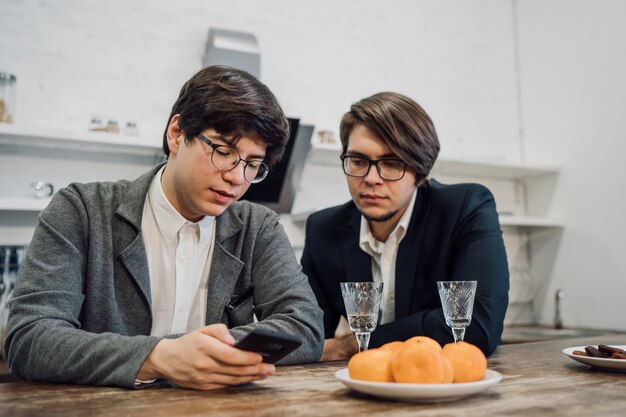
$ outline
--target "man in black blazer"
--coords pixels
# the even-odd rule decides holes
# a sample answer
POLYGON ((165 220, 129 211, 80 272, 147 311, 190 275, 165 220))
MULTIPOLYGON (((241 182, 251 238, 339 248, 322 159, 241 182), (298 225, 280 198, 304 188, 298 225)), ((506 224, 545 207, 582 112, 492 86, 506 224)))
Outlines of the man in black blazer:
POLYGON ((358 102, 342 118, 340 133, 343 147, 342 162, 352 200, 343 205, 326 209, 311 215, 307 221, 305 246, 301 263, 324 313, 325 341, 322 360, 346 359, 358 351, 354 335, 334 337, 341 316, 346 314, 339 283, 347 281, 383 281, 387 290, 381 303, 381 321, 371 336, 370 347, 377 347, 388 342, 423 335, 433 338, 442 344, 453 341, 450 328, 446 325, 437 289, 436 281, 469 280, 478 281, 472 321, 465 334, 465 340, 480 347, 486 355, 490 355, 500 342, 508 301, 509 279, 506 255, 494 199, 489 190, 478 184, 443 185, 427 177, 439 153, 439 142, 431 119, 419 105, 408 97, 395 93, 379 93, 358 102))

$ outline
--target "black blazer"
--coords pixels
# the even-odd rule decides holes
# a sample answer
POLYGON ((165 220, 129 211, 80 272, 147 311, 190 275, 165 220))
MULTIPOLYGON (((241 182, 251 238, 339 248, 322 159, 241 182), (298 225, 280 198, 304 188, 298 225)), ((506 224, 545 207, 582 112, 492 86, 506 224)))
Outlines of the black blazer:
MULTIPOLYGON (((455 280, 478 280, 472 321, 465 334, 465 340, 480 347, 487 356, 493 353, 500 341, 508 302, 509 276, 506 254, 494 199, 490 191, 479 184, 442 185, 433 179, 420 186, 407 232, 399 247, 396 263, 395 304, 395 321, 377 327, 371 336, 370 347, 377 347, 393 340, 404 340, 417 335, 426 335, 444 344, 453 341, 451 331, 445 322, 436 285, 436 281, 455 280)), ((371 257, 359 247, 361 213, 351 201, 343 205, 325 209, 311 215, 307 221, 305 245, 301 263, 324 313, 325 338, 332 338, 340 317, 345 311, 339 283, 347 281, 372 281, 371 257)))

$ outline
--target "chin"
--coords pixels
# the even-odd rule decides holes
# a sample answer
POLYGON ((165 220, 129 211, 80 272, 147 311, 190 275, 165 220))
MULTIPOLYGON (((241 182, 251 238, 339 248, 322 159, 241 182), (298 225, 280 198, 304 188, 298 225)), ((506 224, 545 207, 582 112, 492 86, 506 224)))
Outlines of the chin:
POLYGON ((230 205, 226 206, 216 204, 212 203, 205 203, 197 207, 198 208, 197 212, 199 217, 201 218, 205 216, 216 217, 221 215, 230 205))
POLYGON ((394 217, 397 212, 386 210, 361 210, 362 215, 369 221, 374 222, 384 222, 394 217))

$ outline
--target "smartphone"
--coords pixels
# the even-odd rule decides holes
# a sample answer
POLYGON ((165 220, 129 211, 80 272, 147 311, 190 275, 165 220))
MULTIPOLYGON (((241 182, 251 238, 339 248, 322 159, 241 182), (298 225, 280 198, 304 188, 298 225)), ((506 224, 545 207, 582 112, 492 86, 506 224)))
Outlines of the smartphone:
POLYGON ((302 342, 297 336, 264 329, 255 329, 234 345, 237 348, 258 353, 263 356, 263 362, 274 363, 282 358, 300 346, 302 342))

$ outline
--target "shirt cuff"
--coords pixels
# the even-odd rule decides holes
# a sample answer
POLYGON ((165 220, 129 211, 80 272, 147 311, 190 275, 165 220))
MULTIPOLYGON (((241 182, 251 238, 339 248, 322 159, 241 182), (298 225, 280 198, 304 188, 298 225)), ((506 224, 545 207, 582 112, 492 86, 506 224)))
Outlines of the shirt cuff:
POLYGON ((147 384, 151 384, 155 382, 157 380, 155 379, 147 380, 143 380, 135 379, 134 385, 137 386, 139 386, 147 384))

